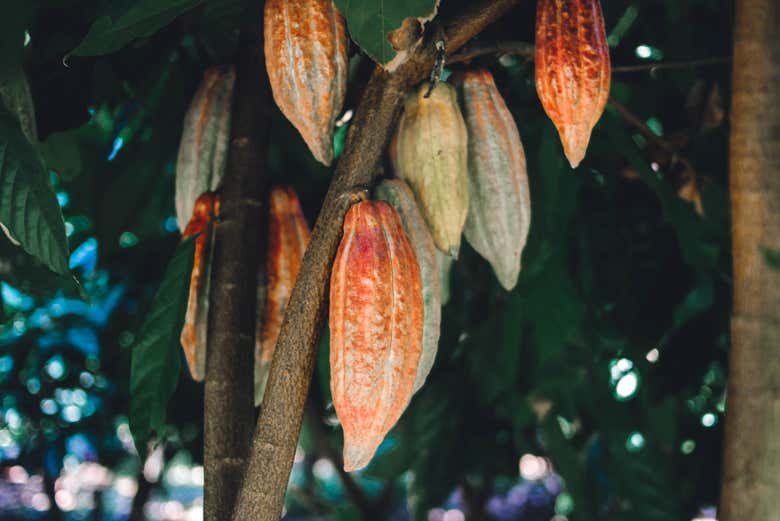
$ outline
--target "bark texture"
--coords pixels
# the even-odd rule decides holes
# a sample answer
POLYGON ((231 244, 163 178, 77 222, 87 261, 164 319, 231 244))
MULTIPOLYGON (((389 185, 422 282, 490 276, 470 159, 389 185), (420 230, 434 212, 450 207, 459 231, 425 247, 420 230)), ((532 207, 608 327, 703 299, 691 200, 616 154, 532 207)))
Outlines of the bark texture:
POLYGON ((725 438, 724 468, 719 519, 723 521, 764 520, 777 519, 777 492, 780 488, 780 358, 780 272, 766 258, 780 251, 780 37, 780 4, 775 0, 737 0, 736 10, 730 150, 730 189, 731 193, 734 273, 734 301, 725 438))
MULTIPOLYGON (((404 97, 411 87, 427 77, 436 59, 435 41, 426 41, 412 57, 392 74, 376 69, 369 80, 347 137, 344 154, 340 159, 317 221, 285 316, 251 448, 248 467, 233 515, 234 520, 276 521, 280 519, 287 485, 302 421, 303 411, 325 316, 330 268, 339 242, 345 213, 356 198, 355 194, 369 186, 388 141, 404 97)), ((519 0, 481 0, 470 4, 464 11, 443 26, 449 52, 453 52, 516 4, 519 0)))
POLYGON ((253 394, 253 359, 256 318, 257 268, 263 246, 257 238, 265 235, 257 231, 267 229, 265 208, 267 180, 264 170, 264 159, 267 142, 270 97, 268 93, 259 27, 250 27, 242 30, 239 50, 231 136, 221 201, 220 218, 216 226, 208 341, 204 406, 204 520, 209 521, 222 521, 229 519, 245 466, 254 419, 253 394))

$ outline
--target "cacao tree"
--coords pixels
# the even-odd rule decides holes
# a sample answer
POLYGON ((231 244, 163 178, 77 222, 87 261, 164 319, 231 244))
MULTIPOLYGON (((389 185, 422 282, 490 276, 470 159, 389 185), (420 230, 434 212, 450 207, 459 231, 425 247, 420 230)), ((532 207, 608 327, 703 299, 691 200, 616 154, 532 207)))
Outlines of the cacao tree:
POLYGON ((780 10, 770 0, 668 0, 662 2, 577 0, 418 0, 401 2, 321 0, 46 1, 10 6, 0 25, 0 517, 7 519, 406 520, 567 520, 772 519, 778 448, 775 357, 778 260, 776 166, 780 10))

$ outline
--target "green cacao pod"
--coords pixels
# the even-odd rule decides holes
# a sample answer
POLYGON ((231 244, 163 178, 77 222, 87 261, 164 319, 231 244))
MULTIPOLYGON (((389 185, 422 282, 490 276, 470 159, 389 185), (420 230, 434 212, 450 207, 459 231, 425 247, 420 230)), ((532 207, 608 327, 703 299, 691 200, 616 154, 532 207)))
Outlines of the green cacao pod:
POLYGON ((453 80, 459 87, 461 103, 468 132, 468 155, 470 202, 468 215, 464 229, 464 236, 476 251, 490 263, 501 285, 507 290, 513 289, 517 282, 521 266, 521 258, 529 230, 531 217, 530 196, 526 170, 526 160, 520 135, 512 116, 496 86, 491 73, 484 68, 460 72, 453 80))
POLYGON ((437 250, 412 193, 407 184, 401 179, 383 180, 376 189, 376 198, 390 203, 399 215, 414 252, 421 272, 423 304, 423 326, 422 351, 414 387, 414 393, 421 388, 431 370, 435 360, 440 333, 441 315, 441 296, 437 258, 437 250))
POLYGON ((326 165, 330 165, 333 158, 333 140, 334 124, 342 108, 346 92, 347 76, 347 42, 345 22, 331 0, 266 0, 264 15, 264 47, 266 66, 274 100, 282 112, 298 131, 317 160, 326 165))
POLYGON ((457 102, 457 94, 453 87, 440 81, 426 99, 425 95, 430 87, 425 83, 407 97, 399 125, 394 154, 396 158, 397 175, 406 181, 413 191, 438 249, 457 258, 469 203, 467 168, 467 130, 457 102))
POLYGON ((565 154, 573 168, 579 165, 586 153, 592 130, 601 116, 609 97, 611 73, 609 50, 599 0, 538 0, 536 22, 535 78, 537 93, 545 111, 555 125, 563 144, 565 154))
POLYGON ((176 169, 175 201, 177 222, 180 230, 184 230, 191 216, 196 199, 204 192, 218 190, 224 175, 230 129, 232 95, 235 81, 235 74, 233 70, 222 71, 213 67, 205 72, 204 77, 193 98, 184 120, 184 126, 179 148, 176 169))

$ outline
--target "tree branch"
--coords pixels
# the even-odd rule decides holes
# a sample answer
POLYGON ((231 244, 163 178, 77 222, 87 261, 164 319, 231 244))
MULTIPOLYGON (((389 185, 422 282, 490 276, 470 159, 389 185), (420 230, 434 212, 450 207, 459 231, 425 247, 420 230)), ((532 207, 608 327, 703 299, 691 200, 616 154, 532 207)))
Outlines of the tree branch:
POLYGON ((228 160, 222 193, 220 219, 216 227, 205 388, 204 409, 204 520, 209 521, 223 521, 230 517, 249 451, 250 434, 254 420, 253 387, 253 372, 257 275, 266 221, 265 208, 267 180, 264 170, 264 158, 267 144, 270 98, 268 94, 259 24, 253 23, 241 30, 228 160))
MULTIPOLYGON (((233 515, 233 520, 278 521, 281 515, 285 494, 302 420, 304 406, 325 316, 330 270, 341 235, 344 215, 353 201, 355 192, 364 189, 373 182, 373 175, 388 142, 405 95, 411 87, 423 80, 430 71, 436 59, 435 43, 428 38, 392 75, 378 69, 372 74, 356 112, 356 116, 347 137, 344 154, 340 160, 312 234, 293 293, 287 307, 252 444, 249 463, 233 515)), ((443 25, 449 51, 455 51, 516 4, 520 0, 481 0, 471 3, 462 13, 443 25)))

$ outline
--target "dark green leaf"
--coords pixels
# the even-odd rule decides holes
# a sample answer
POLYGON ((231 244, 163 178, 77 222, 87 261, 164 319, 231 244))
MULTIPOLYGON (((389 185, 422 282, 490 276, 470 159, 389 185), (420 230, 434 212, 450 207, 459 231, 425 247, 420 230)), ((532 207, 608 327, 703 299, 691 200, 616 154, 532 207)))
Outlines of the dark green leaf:
POLYGON ((24 250, 36 257, 54 271, 61 274, 68 274, 68 248, 63 218, 56 196, 48 182, 46 169, 39 152, 22 133, 19 123, 4 107, 0 107, 0 222, 21 245, 24 250))
POLYGON ((437 4, 436 0, 365 0, 361 1, 341 0, 335 0, 336 6, 345 17, 350 34, 355 41, 372 59, 381 64, 387 64, 395 57, 396 52, 388 41, 388 34, 400 27, 403 21, 408 17, 421 18, 427 18, 436 12, 437 4))
POLYGON ((101 16, 93 23, 84 39, 70 54, 81 56, 89 56, 107 54, 118 50, 137 38, 149 37, 183 13, 199 4, 202 0, 137 0, 134 5, 117 19, 112 19, 110 15, 101 16))
POLYGON ((147 442, 154 432, 160 438, 164 433, 166 422, 166 410, 168 401, 178 385, 181 361, 179 336, 184 322, 189 291, 190 274, 193 265, 195 242, 193 237, 182 242, 177 248, 168 266, 151 308, 142 325, 132 348, 131 360, 129 421, 139 454, 145 451, 147 442))

